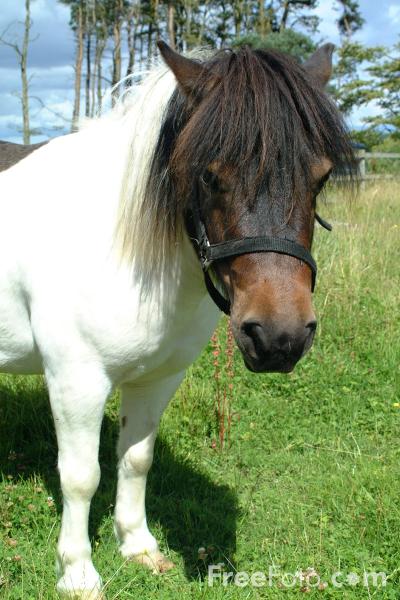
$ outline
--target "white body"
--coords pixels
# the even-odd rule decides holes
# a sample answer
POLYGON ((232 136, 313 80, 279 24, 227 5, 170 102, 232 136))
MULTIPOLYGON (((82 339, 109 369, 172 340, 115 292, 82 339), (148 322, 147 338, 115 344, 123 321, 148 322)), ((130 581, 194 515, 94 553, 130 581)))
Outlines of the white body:
MULTIPOLYGON (((122 392, 119 476, 116 509, 116 530, 124 557, 135 556, 162 568, 163 557, 147 527, 144 504, 146 476, 151 463, 156 429, 163 411, 182 378, 185 368, 194 360, 208 340, 220 314, 206 293, 198 260, 187 237, 177 248, 173 263, 161 278, 150 277, 133 264, 122 263, 115 247, 115 229, 120 207, 123 181, 127 191, 138 190, 128 201, 133 209, 141 203, 141 188, 148 172, 150 156, 158 133, 164 108, 175 86, 173 76, 163 69, 139 90, 130 105, 90 124, 79 133, 54 140, 0 175, 0 371, 12 373, 44 373, 47 379, 59 446, 59 468, 64 501, 62 525, 58 548, 59 592, 67 596, 75 594, 87 598, 100 598, 101 580, 92 563, 87 528, 90 501, 99 482, 98 449, 100 428, 106 400, 114 386, 121 386, 122 392)), ((143 240, 152 235, 152 231, 142 231, 143 240)))

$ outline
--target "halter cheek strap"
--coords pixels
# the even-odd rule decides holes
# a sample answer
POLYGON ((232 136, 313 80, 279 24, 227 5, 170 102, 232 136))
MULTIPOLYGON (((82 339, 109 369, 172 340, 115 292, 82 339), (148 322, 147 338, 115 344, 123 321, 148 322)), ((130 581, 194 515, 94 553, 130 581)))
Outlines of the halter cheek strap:
MULTIPOLYGON (((230 302, 219 291, 214 284, 209 273, 209 269, 214 262, 231 257, 249 253, 270 252, 292 256, 307 264, 312 271, 312 293, 315 286, 317 271, 317 266, 310 252, 302 245, 290 240, 273 236, 264 236, 248 237, 230 240, 214 244, 210 244, 204 224, 201 218, 199 207, 196 202, 193 211, 193 224, 195 229, 197 250, 204 275, 205 284, 209 294, 220 310, 226 314, 230 315, 230 302)), ((315 217, 319 224, 328 230, 332 231, 332 226, 315 213, 315 217)))
POLYGON ((329 231, 332 231, 332 225, 325 220, 318 214, 315 211, 315 218, 318 223, 324 228, 329 231))

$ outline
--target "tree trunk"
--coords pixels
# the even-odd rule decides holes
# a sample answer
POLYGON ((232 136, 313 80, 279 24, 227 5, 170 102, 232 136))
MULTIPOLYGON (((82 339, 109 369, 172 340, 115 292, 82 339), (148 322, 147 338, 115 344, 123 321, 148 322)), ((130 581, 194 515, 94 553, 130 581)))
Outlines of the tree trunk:
POLYGON ((105 39, 103 39, 102 34, 98 31, 97 31, 94 63, 92 71, 91 90, 91 112, 90 116, 94 117, 96 110, 100 113, 102 104, 102 59, 105 47, 105 39), (97 103, 96 100, 96 94, 97 96, 97 103))
POLYGON ((83 45, 84 41, 83 30, 83 13, 82 0, 80 1, 77 12, 76 47, 75 76, 75 87, 74 85, 75 94, 72 119, 71 131, 76 131, 80 114, 80 105, 81 83, 83 56, 83 45))
POLYGON ((106 48, 109 35, 107 13, 103 5, 98 5, 98 9, 96 13, 94 13, 94 19, 96 36, 96 40, 95 63, 93 67, 92 76, 93 80, 92 85, 92 115, 94 116, 95 112, 100 113, 102 109, 103 89, 103 84, 102 61, 105 48, 106 48), (95 87, 96 89, 96 94, 97 98, 95 98, 95 87))
POLYGON ((144 25, 142 21, 140 33, 139 54, 139 58, 140 66, 141 68, 143 64, 144 52, 144 25))
POLYGON ((172 49, 176 50, 175 37, 175 10, 173 2, 169 0, 167 11, 167 27, 169 43, 172 49))
MULTIPOLYGON (((101 30, 98 26, 98 20, 100 19, 100 15, 104 14, 104 8, 97 6, 97 0, 90 0, 87 4, 87 11, 86 26, 88 39, 86 51, 87 49, 86 60, 87 58, 86 80, 86 115, 90 117, 94 116, 96 108, 96 97, 95 93, 96 85, 97 66, 99 58, 99 49, 101 42, 101 30), (92 42, 94 36, 94 55, 93 66, 91 56, 92 42)), ((100 54, 100 61, 101 59, 101 52, 100 54)))
POLYGON ((159 33, 158 22, 158 0, 151 0, 150 5, 151 10, 148 31, 148 49, 147 47, 148 53, 147 58, 148 66, 150 67, 154 52, 153 43, 153 34, 156 33, 156 37, 159 33))
POLYGON ((148 27, 147 38, 147 63, 148 67, 150 67, 153 54, 152 40, 153 32, 153 25, 152 21, 150 21, 148 27))
POLYGON ((22 96, 21 100, 22 104, 23 122, 23 142, 26 146, 30 144, 30 130, 29 107, 29 102, 27 68, 27 59, 31 24, 32 24, 30 16, 30 0, 25 0, 25 20, 23 46, 20 59, 20 63, 22 84, 22 96))
POLYGON ((249 30, 251 21, 250 16, 251 9, 249 0, 245 0, 245 4, 244 21, 244 31, 246 32, 249 30))
MULTIPOLYGON (((114 45, 113 52, 112 86, 114 87, 121 79, 121 24, 122 18, 123 0, 116 0, 116 7, 114 19, 113 34, 114 45)), ((119 95, 119 89, 115 89, 113 93, 112 101, 114 105, 119 95)))
POLYGON ((98 72, 98 63, 99 45, 99 41, 98 32, 96 29, 95 38, 94 63, 93 65, 91 78, 90 95, 91 99, 90 118, 94 117, 95 112, 96 108, 96 80, 98 72))
MULTIPOLYGON (((136 3, 135 7, 131 9, 128 15, 126 28, 127 30, 128 58, 128 64, 126 74, 126 76, 130 76, 133 72, 135 63, 136 46, 137 32, 140 17, 141 9, 141 5, 140 1, 136 3)), ((131 82, 127 81, 126 85, 128 88, 131 82)))
POLYGON ((98 52, 96 58, 97 68, 96 66, 97 80, 97 111, 100 113, 102 109, 103 87, 102 89, 102 59, 105 47, 106 47, 106 36, 99 41, 98 52))
POLYGON ((283 9, 284 8, 279 28, 280 33, 281 32, 286 29, 287 22, 289 15, 290 8, 290 4, 289 0, 285 0, 283 9))
POLYGON ((259 32, 261 36, 265 35, 266 33, 266 26, 265 9, 264 0, 259 0, 259 32))
POLYGON ((91 78, 91 33, 87 28, 86 47, 86 67, 85 90, 85 116, 88 117, 90 116, 90 108, 91 104, 90 100, 91 78))
POLYGON ((234 3, 234 18, 235 32, 235 36, 236 38, 240 36, 241 32, 244 12, 244 9, 243 4, 244 4, 243 0, 236 0, 234 3))
POLYGON ((183 39, 184 45, 184 52, 188 51, 190 44, 191 31, 192 21, 192 13, 191 0, 186 0, 184 3, 185 10, 186 14, 185 24, 184 41, 183 39))
POLYGON ((219 29, 220 44, 220 48, 224 47, 228 34, 229 20, 228 15, 229 11, 228 8, 230 8, 230 3, 226 4, 223 0, 220 4, 221 4, 221 11, 220 20, 221 18, 219 29))
POLYGON ((113 86, 119 82, 121 78, 121 34, 120 23, 115 23, 113 30, 114 43, 113 56, 113 61, 112 84, 113 86))

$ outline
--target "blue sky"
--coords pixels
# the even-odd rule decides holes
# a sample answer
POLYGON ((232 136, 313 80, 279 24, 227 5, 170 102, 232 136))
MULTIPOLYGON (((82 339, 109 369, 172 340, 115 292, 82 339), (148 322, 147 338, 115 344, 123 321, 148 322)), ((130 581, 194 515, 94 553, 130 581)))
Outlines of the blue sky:
MULTIPOLYGON (((74 45, 73 34, 69 26, 69 9, 54 0, 32 0, 33 36, 38 38, 30 44, 28 68, 31 79, 31 125, 44 131, 42 136, 32 138, 35 141, 67 131, 72 109, 74 74, 74 45)), ((21 124, 21 110, 18 96, 20 89, 20 78, 15 52, 0 44, 0 139, 21 142, 21 135, 18 130, 21 124)), ((368 45, 386 44, 391 45, 399 40, 400 26, 400 3, 396 0, 360 0, 360 7, 367 24, 354 38, 368 45)), ((22 26, 16 22, 24 19, 24 0, 2 0, 0 15, 0 33, 10 26, 7 33, 8 39, 22 39, 22 26)), ((340 43, 336 23, 338 12, 334 10, 334 0, 320 0, 316 12, 320 19, 320 40, 340 43)), ((351 125, 356 127, 360 125, 362 117, 376 110, 374 106, 370 106, 354 113, 351 117, 351 125)))

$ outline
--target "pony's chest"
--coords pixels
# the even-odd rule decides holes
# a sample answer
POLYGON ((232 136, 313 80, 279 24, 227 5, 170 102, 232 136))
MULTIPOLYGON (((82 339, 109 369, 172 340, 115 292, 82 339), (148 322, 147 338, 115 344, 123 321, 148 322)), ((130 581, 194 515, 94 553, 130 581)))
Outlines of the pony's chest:
POLYGON ((219 313, 208 296, 203 296, 197 306, 188 306, 183 309, 179 307, 175 312, 166 316, 159 315, 155 312, 152 319, 143 323, 137 322, 129 338, 125 340, 127 355, 125 364, 121 366, 121 372, 118 378, 120 383, 137 379, 148 375, 152 377, 162 378, 184 370, 195 360, 207 343, 218 321, 219 313))

